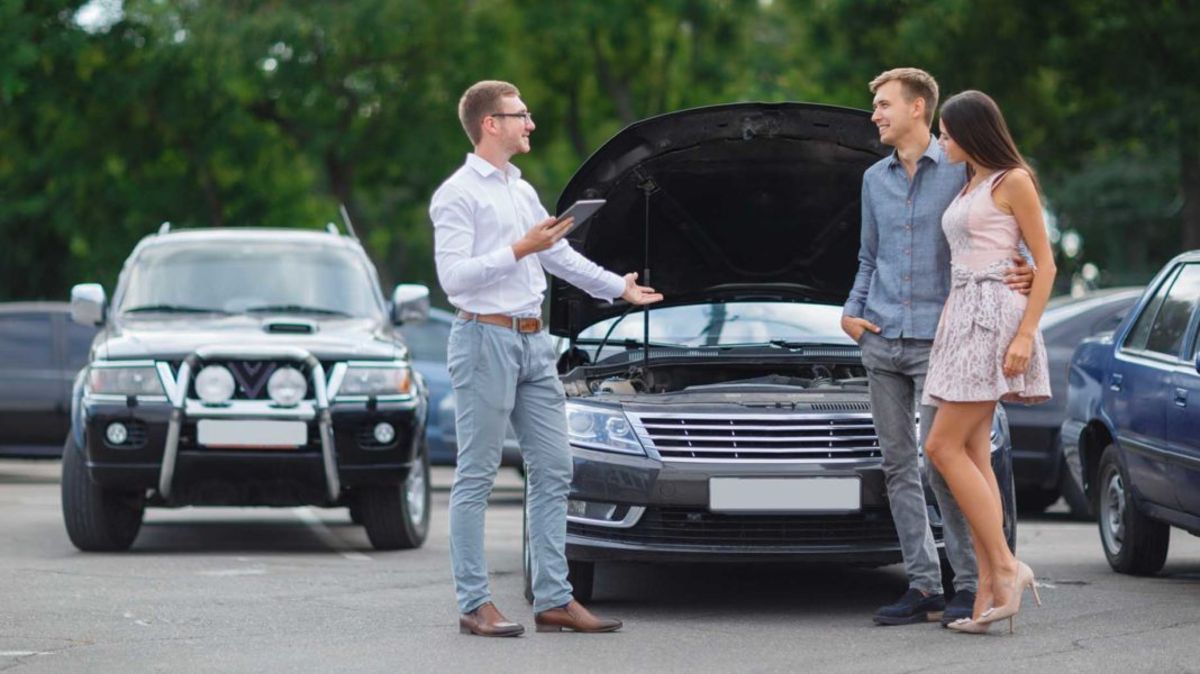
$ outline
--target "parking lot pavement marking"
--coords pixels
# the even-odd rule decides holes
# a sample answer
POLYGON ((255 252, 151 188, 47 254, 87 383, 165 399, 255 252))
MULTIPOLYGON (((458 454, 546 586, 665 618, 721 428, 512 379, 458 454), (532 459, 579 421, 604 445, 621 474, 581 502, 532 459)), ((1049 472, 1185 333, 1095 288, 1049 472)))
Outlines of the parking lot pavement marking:
POLYGON ((347 549, 347 545, 331 530, 321 520, 311 507, 298 507, 293 509, 293 513, 313 531, 327 546, 336 551, 344 558, 354 561, 373 561, 371 557, 355 551, 347 549))

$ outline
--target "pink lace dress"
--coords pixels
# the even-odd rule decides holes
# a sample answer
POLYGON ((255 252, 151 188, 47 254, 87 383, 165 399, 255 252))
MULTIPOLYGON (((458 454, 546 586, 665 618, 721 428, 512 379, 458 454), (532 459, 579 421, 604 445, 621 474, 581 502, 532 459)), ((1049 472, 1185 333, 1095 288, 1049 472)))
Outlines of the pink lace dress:
POLYGON ((940 318, 932 348, 921 404, 936 405, 943 401, 956 402, 998 400, 1009 402, 1038 403, 1051 398, 1046 353, 1040 329, 1035 337, 1029 366, 1024 374, 1006 378, 1003 372, 1004 357, 1024 315, 1028 297, 1009 288, 1004 282, 1004 272, 1017 252, 1021 234, 1015 218, 999 209, 992 198, 993 185, 1004 173, 999 171, 970 190, 958 195, 944 213, 942 223, 951 251, 951 289, 940 318))

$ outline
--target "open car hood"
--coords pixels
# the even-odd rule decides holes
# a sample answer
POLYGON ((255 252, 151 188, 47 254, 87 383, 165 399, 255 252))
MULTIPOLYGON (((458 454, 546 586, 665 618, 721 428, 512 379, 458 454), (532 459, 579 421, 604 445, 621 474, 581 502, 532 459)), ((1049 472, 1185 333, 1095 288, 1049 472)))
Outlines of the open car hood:
MULTIPOLYGON (((556 211, 560 213, 578 199, 607 198, 606 205, 569 235, 570 244, 589 259, 619 274, 638 270, 644 282, 665 295, 664 305, 711 301, 780 299, 840 303, 847 297, 855 276, 860 236, 861 184, 863 172, 891 150, 879 142, 877 130, 866 111, 803 103, 739 103, 686 110, 643 120, 620 131, 583 164, 560 195, 556 211)), ((573 339, 586 326, 626 311, 627 303, 597 300, 558 278, 551 278, 550 331, 573 339)))

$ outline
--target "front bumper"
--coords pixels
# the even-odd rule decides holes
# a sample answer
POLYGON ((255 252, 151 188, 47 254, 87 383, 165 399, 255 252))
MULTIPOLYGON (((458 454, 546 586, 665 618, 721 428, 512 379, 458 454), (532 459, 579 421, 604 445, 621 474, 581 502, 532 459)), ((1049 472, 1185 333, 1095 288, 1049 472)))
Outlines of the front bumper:
MULTIPOLYGON (((888 504, 883 472, 879 460, 851 464, 679 463, 665 462, 650 458, 573 448, 575 477, 572 486, 571 500, 618 505, 610 523, 568 516, 567 555, 571 560, 590 561, 612 560, 661 562, 672 561, 731 562, 744 561, 836 561, 863 564, 888 564, 902 561, 900 546, 888 504), (709 480, 714 477, 857 477, 860 481, 861 510, 851 513, 722 514, 709 511, 709 480)), ((936 542, 941 547, 940 519, 935 508, 929 508, 936 542)))
MULTIPOLYGON (((404 480, 414 460, 425 417, 425 396, 419 388, 403 399, 329 400, 324 367, 306 352, 294 348, 250 353, 244 350, 202 349, 185 360, 174 378, 164 364, 158 364, 165 383, 170 381, 166 397, 128 398, 121 396, 85 395, 81 403, 88 471, 95 482, 118 490, 146 490, 154 503, 169 505, 332 505, 341 501, 344 488, 372 484, 398 484, 404 480), (186 396, 196 361, 223 357, 285 358, 307 363, 315 396, 292 408, 277 408, 264 401, 233 401, 225 407, 208 407, 186 396), (250 447, 233 449, 204 447, 197 440, 197 422, 205 419, 297 421, 305 424, 305 444, 287 449, 250 447), (117 446, 109 442, 104 431, 115 421, 129 428, 129 440, 117 446), (394 427, 396 436, 388 443, 377 443, 370 430, 382 421, 394 427)), ((336 370, 330 382, 339 379, 336 370)))

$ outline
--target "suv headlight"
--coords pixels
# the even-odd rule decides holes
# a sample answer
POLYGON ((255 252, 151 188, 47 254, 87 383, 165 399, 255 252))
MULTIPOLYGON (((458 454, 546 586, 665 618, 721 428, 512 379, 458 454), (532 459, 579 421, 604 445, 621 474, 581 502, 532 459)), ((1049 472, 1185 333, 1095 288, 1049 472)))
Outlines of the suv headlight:
POLYGON ((347 369, 343 380, 337 392, 337 396, 363 396, 410 395, 412 386, 410 368, 405 364, 387 365, 362 365, 352 364, 347 369))
POLYGON ((577 404, 568 402, 566 408, 568 435, 569 442, 573 445, 599 450, 644 455, 645 452, 632 427, 621 410, 577 404))
POLYGON ((125 365, 114 363, 94 363, 89 367, 88 386, 91 393, 98 394, 157 396, 166 395, 156 368, 152 365, 125 365))

